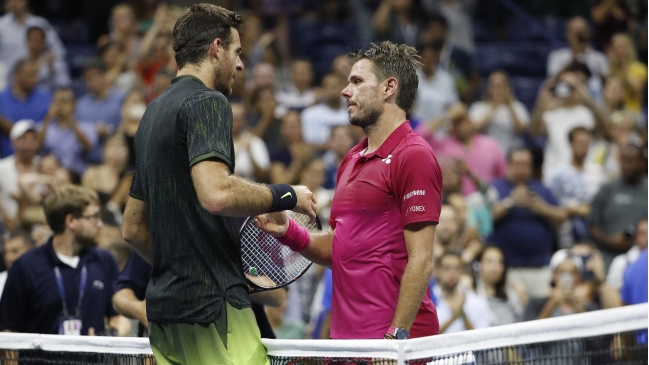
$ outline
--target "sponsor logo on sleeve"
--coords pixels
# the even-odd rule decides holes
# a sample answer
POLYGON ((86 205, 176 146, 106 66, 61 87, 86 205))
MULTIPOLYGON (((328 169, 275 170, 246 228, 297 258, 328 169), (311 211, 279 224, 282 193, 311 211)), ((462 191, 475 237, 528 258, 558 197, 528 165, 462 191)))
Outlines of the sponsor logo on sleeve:
POLYGON ((412 206, 408 208, 408 212, 412 213, 415 212, 425 212, 425 206, 421 205, 417 206, 412 206))
POLYGON ((403 201, 405 201, 409 199, 414 196, 424 196, 425 194, 425 190, 415 190, 403 196, 403 201))

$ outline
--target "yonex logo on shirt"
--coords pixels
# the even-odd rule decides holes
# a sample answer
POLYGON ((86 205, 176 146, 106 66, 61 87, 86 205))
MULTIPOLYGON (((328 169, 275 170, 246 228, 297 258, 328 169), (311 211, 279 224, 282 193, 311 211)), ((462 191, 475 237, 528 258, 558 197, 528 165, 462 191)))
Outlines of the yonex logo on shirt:
POLYGON ((404 194, 403 201, 405 201, 414 196, 424 196, 425 194, 425 190, 415 190, 411 192, 405 195, 404 194))
POLYGON ((104 286, 104 283, 102 281, 96 280, 93 283, 93 287, 98 290, 103 290, 104 286))
POLYGON ((392 155, 388 155, 387 158, 383 159, 382 158, 382 162, 385 162, 386 164, 390 164, 391 162, 392 155))

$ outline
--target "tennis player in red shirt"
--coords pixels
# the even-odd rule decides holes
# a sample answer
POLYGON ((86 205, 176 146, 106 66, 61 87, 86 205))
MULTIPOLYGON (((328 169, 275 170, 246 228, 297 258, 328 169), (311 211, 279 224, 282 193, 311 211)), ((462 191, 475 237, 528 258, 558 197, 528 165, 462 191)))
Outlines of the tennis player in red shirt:
POLYGON ((368 137, 348 152, 338 171, 337 186, 332 205, 329 231, 310 235, 307 231, 287 218, 286 213, 272 213, 256 217, 256 226, 277 237, 279 241, 313 261, 333 269, 333 286, 330 336, 335 339, 412 338, 439 334, 439 326, 435 307, 431 300, 428 287, 433 268, 433 239, 441 208, 441 170, 430 146, 419 134, 412 130, 406 116, 414 102, 418 86, 416 68, 420 66, 415 48, 383 42, 353 55, 355 63, 349 77, 349 84, 341 93, 347 101, 350 123, 363 128, 368 137))

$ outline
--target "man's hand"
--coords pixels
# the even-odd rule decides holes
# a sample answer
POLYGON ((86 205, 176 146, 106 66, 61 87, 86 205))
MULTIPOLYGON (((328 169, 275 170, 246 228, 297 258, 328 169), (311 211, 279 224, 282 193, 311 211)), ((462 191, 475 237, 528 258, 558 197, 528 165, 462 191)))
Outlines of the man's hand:
POLYGON ((510 196, 514 205, 528 207, 530 198, 530 193, 526 186, 522 185, 518 185, 511 192, 510 196))
POLYGON ((605 281, 605 264, 601 254, 597 251, 594 251, 590 259, 585 263, 585 267, 587 270, 592 272, 594 276, 596 281, 601 284, 605 281))
POLYGON ((292 186, 297 196, 297 203, 296 207, 291 210, 298 213, 304 214, 310 217, 311 222, 315 222, 316 215, 317 209, 316 205, 317 203, 316 199, 313 193, 305 186, 300 185, 298 186, 292 186))
POLYGON ((139 305, 139 309, 137 318, 142 325, 147 328, 148 328, 148 320, 146 314, 146 300, 142 300, 139 305))
POLYGON ((268 213, 254 217, 254 222, 255 226, 265 232, 275 237, 281 237, 285 234, 288 229, 289 222, 287 214, 284 210, 280 212, 268 213))

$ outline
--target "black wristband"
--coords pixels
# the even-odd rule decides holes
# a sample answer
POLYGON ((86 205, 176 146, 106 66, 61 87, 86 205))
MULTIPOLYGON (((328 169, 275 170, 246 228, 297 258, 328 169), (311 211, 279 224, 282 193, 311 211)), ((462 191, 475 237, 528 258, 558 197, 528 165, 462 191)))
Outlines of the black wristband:
POLYGON ((296 194, 294 190, 291 185, 285 184, 268 184, 273 196, 273 201, 269 212, 276 212, 286 210, 290 210, 294 208, 297 204, 297 198, 296 194))

